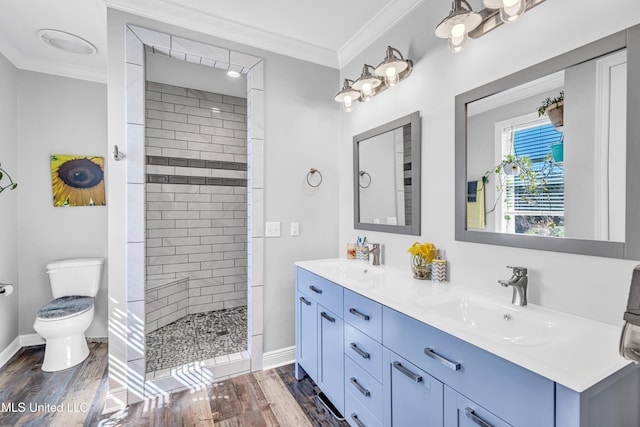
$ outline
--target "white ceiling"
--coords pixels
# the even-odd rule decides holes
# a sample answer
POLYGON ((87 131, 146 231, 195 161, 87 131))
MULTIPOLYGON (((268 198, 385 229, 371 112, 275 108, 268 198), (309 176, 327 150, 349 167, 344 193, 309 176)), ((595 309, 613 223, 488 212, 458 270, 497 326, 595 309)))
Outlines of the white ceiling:
POLYGON ((106 82, 106 6, 141 16, 263 49, 336 68, 345 64, 397 21, 408 14, 425 0, 217 0, 3 0, 0 4, 0 52, 18 68, 102 82, 106 82), (97 47, 98 54, 90 56, 81 56, 60 51, 45 44, 36 35, 36 31, 43 28, 62 30, 85 38, 97 47))

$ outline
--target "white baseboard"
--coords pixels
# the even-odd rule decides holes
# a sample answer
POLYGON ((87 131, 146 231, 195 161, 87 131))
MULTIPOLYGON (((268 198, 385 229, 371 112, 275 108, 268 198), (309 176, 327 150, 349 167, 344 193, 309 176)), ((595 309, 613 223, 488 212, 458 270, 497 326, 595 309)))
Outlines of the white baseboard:
POLYGON ((21 347, 25 347, 45 344, 45 341, 40 335, 36 334, 28 334, 24 335, 20 335, 19 338, 20 345, 21 347))
POLYGON ((284 348, 264 353, 263 356, 263 370, 275 368, 291 363, 295 362, 295 346, 293 346, 284 348))
POLYGON ((105 400, 105 405, 103 409, 102 414, 106 414, 118 411, 125 408, 127 404, 127 390, 124 386, 113 389, 109 389, 106 395, 105 400))
POLYGON ((20 336, 18 336, 3 350, 0 353, 0 368, 4 366, 21 348, 20 341, 20 336))

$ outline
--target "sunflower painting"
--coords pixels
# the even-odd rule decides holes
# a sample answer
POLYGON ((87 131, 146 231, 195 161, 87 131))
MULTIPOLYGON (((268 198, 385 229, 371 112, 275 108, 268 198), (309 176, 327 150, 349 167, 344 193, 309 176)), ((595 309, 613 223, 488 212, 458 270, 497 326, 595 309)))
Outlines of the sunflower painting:
POLYGON ((53 199, 54 206, 87 206, 106 205, 104 182, 104 158, 92 156, 51 155, 51 168, 53 199))

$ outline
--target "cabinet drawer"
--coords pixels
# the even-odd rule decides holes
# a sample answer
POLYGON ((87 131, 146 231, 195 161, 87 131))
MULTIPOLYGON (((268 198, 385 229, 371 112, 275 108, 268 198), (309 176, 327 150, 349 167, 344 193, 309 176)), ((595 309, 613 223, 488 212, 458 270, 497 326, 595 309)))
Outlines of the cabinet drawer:
POLYGON ((344 352, 359 365, 363 368, 378 381, 382 382, 382 345, 357 329, 345 322, 344 325, 344 352))
POLYGON ((344 293, 344 308, 343 319, 365 333, 376 341, 382 342, 382 305, 345 288, 344 293))
POLYGON ((383 413, 383 391, 382 384, 347 356, 345 356, 345 385, 346 391, 351 393, 377 420, 381 421, 383 413))
POLYGON ((297 283, 298 291, 303 293, 308 296, 334 313, 342 314, 343 310, 343 288, 340 286, 304 269, 297 267, 297 283))
POLYGON ((505 427, 512 427, 511 425, 496 416, 474 402, 466 398, 445 385, 444 390, 444 427, 460 427, 464 426, 475 427, 480 426, 505 427))
POLYGON ((547 379, 481 349, 407 316, 385 307, 383 311, 384 320, 383 331, 383 344, 442 382, 492 412, 498 414, 509 423, 518 426, 534 426, 553 425, 554 415, 554 383, 547 379), (492 392, 487 392, 489 386, 492 392))
POLYGON ((344 417, 352 427, 382 427, 382 424, 369 412, 365 408, 349 391, 345 395, 345 412, 344 417))

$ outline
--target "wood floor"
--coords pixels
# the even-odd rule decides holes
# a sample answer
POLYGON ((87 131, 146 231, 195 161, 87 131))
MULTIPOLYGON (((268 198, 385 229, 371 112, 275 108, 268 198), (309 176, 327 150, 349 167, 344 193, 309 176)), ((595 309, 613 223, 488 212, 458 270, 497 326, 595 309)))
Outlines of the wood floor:
POLYGON ((294 380, 293 365, 236 377, 194 391, 188 390, 173 394, 165 398, 150 399, 130 406, 116 413, 101 415, 107 390, 107 343, 90 343, 91 356, 80 365, 60 372, 46 373, 40 369, 44 353, 44 346, 23 348, 0 371, 0 426, 62 426, 66 427, 85 426, 89 427, 142 426, 166 427, 171 426, 211 426, 232 427, 289 426, 296 427, 313 426, 346 427, 348 423, 335 420, 316 399, 317 388, 310 379, 294 380))

